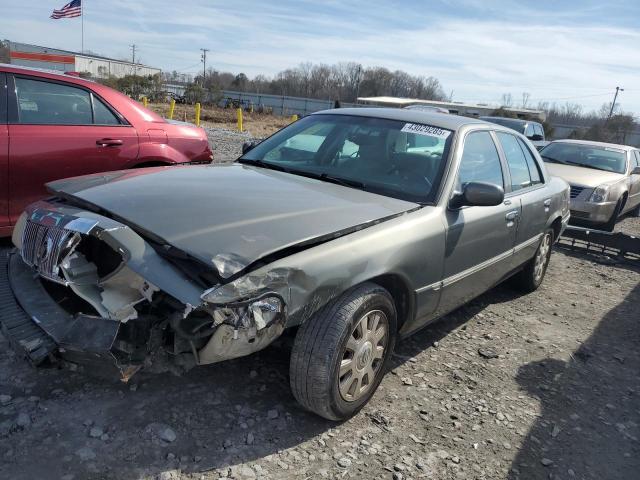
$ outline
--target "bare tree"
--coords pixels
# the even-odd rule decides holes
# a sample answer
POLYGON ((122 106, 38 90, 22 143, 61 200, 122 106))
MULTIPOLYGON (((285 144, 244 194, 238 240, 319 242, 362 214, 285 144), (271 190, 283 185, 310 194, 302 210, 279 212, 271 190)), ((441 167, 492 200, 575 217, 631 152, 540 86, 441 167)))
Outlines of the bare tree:
POLYGON ((530 97, 530 93, 524 92, 522 92, 522 108, 525 109, 527 108, 530 97))
POLYGON ((503 93, 502 95, 501 106, 507 108, 508 108, 512 107, 513 103, 513 101, 511 93, 503 93))

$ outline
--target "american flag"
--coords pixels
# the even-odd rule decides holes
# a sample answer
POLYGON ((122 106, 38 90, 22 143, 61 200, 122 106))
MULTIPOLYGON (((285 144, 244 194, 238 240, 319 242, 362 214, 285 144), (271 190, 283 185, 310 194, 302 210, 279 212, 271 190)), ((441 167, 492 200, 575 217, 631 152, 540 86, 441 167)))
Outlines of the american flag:
POLYGON ((82 12, 81 0, 72 0, 71 2, 65 5, 59 10, 53 10, 50 18, 54 19, 69 18, 77 17, 81 16, 82 12))

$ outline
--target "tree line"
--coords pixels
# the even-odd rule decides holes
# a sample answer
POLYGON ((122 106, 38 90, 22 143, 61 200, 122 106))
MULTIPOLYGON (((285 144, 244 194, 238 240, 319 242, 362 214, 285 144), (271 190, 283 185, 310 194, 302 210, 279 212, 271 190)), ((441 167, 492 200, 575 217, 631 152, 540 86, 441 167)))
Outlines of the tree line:
MULTIPOLYGON (((212 94, 224 90, 325 99, 338 100, 344 102, 355 102, 357 97, 376 96, 384 95, 432 100, 445 100, 446 96, 440 82, 435 77, 429 76, 412 75, 400 70, 392 71, 384 67, 366 67, 354 62, 345 62, 331 65, 321 64, 303 63, 294 68, 285 69, 272 77, 261 75, 250 78, 244 73, 235 74, 211 69, 192 78, 190 83, 198 84, 206 92, 212 94)), ((185 75, 175 72, 164 72, 164 79, 168 82, 181 82, 185 75)))

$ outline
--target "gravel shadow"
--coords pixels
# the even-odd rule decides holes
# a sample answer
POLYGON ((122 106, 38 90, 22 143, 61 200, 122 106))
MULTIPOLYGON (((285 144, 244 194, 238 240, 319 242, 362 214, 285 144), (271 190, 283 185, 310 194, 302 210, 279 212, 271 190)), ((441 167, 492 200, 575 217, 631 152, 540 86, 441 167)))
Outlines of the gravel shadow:
POLYGON ((602 318, 592 336, 573 353, 570 361, 566 362, 554 358, 528 363, 519 369, 517 379, 522 389, 539 398, 542 412, 529 432, 513 462, 509 478, 513 480, 546 479, 590 479, 627 480, 640 477, 640 336, 638 308, 640 304, 640 285, 637 285, 625 299, 602 318))

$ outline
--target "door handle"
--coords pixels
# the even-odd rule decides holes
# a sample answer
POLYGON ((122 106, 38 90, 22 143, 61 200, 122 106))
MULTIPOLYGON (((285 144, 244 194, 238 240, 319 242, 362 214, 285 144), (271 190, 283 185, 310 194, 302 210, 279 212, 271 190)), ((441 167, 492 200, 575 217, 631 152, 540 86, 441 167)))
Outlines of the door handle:
POLYGON ((513 210, 507 213, 506 212, 505 218, 508 222, 512 222, 516 220, 519 216, 519 214, 518 210, 513 210))
POLYGON ((551 204, 551 199, 545 199, 544 202, 543 201, 545 207, 549 207, 551 204))
POLYGON ((122 146, 123 144, 123 140, 117 139, 104 138, 102 139, 96 140, 96 145, 102 147, 109 147, 122 146))

